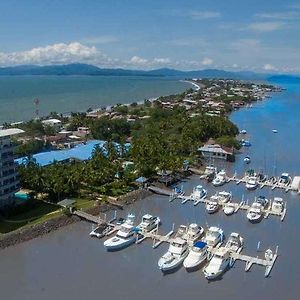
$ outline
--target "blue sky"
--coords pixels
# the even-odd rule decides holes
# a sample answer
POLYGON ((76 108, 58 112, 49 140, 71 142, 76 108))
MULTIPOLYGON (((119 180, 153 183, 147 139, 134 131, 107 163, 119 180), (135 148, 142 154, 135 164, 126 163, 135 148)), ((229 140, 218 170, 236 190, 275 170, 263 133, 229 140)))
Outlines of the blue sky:
POLYGON ((79 62, 90 63, 103 67, 121 67, 135 69, 151 69, 163 67, 186 69, 221 68, 231 70, 246 70, 272 72, 300 73, 300 1, 258 0, 197 1, 115 0, 48 0, 11 0, 7 1, 0 0, 0 66, 24 64, 49 64, 79 62))

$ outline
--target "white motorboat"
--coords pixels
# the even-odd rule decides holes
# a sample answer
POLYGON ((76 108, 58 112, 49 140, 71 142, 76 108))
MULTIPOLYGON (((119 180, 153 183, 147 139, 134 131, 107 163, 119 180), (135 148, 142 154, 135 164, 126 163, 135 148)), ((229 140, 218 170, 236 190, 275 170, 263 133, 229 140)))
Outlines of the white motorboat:
POLYGON ((94 237, 101 238, 105 236, 108 231, 112 229, 113 228, 106 223, 103 223, 101 224, 91 231, 89 235, 92 237, 94 237))
POLYGON ((113 237, 109 239, 104 242, 104 245, 108 251, 113 251, 122 249, 134 243, 136 239, 135 234, 135 230, 134 223, 135 217, 133 214, 129 214, 126 220, 123 224, 121 224, 119 229, 116 235, 113 237))
POLYGON ((193 224, 190 224, 187 230, 185 235, 183 235, 183 239, 187 240, 189 242, 194 242, 201 238, 201 237, 204 233, 204 228, 195 223, 191 223, 193 224))
POLYGON ((225 214, 226 215, 232 215, 235 211, 236 207, 235 207, 234 203, 229 202, 227 203, 223 206, 223 210, 225 214))
POLYGON ((200 176, 200 179, 205 179, 212 180, 217 172, 217 168, 211 165, 206 167, 204 172, 203 175, 200 176))
POLYGON ((159 269, 163 272, 169 272, 173 271, 179 267, 187 256, 189 252, 189 249, 187 241, 183 239, 179 238, 175 238, 170 244, 168 251, 159 259, 158 263, 159 269))
POLYGON ((193 271, 199 268, 203 262, 205 262, 207 258, 208 253, 207 249, 207 245, 205 242, 201 241, 197 241, 191 248, 188 255, 183 262, 183 266, 185 267, 187 271, 193 271))
POLYGON ((261 204, 264 209, 268 207, 269 203, 269 200, 264 196, 260 196, 256 198, 255 201, 256 202, 261 204))
POLYGON ((273 211, 277 213, 282 213, 284 209, 284 203, 282 198, 278 197, 274 197, 274 199, 272 203, 272 211, 273 211))
POLYGON ((234 233, 231 233, 227 242, 224 246, 232 252, 239 253, 242 251, 243 247, 243 239, 238 233, 232 232, 234 233))
POLYGON ((244 129, 240 131, 240 134, 247 134, 247 131, 244 129))
POLYGON ((271 131, 274 133, 278 133, 278 130, 274 129, 271 131))
POLYGON ((145 214, 142 218, 142 222, 136 227, 139 231, 144 232, 149 232, 157 227, 160 223, 161 222, 159 217, 150 215, 151 214, 145 214))
POLYGON ((210 197, 210 200, 207 201, 205 205, 205 207, 207 211, 209 214, 213 214, 213 213, 217 212, 220 206, 218 202, 219 199, 218 198, 216 195, 210 197))
POLYGON ((247 165, 248 164, 251 162, 251 159, 249 155, 247 155, 246 157, 245 155, 244 161, 247 165))
POLYGON ((224 233, 222 229, 214 226, 213 226, 209 228, 204 238, 204 241, 207 243, 208 247, 215 247, 222 244, 224 240, 224 233))
POLYGON ((213 185, 216 186, 221 186, 227 182, 227 176, 225 171, 223 170, 221 170, 216 176, 212 182, 213 185))
POLYGON ((180 238, 192 243, 200 239, 203 234, 204 234, 204 228, 195 223, 193 223, 188 226, 184 225, 180 225, 175 235, 175 238, 180 238))
POLYGON ((207 196, 207 192, 206 189, 204 189, 202 185, 197 185, 193 190, 190 196, 191 199, 195 200, 199 200, 203 199, 207 196))
POLYGON ((250 176, 246 182, 246 187, 248 190, 252 190, 256 189, 258 185, 257 178, 256 176, 250 176))
POLYGON ((282 173, 278 181, 279 184, 287 186, 291 183, 292 179, 288 173, 282 173))
POLYGON ((263 207, 261 203, 255 202, 254 202, 249 209, 247 213, 247 218, 251 223, 255 223, 260 222, 263 216, 263 207))
POLYGON ((217 195, 219 200, 220 201, 218 202, 223 204, 231 201, 232 197, 232 193, 224 191, 220 191, 222 192, 218 192, 217 195))
POLYGON ((230 266, 231 259, 229 254, 229 250, 227 248, 223 247, 216 251, 212 258, 206 267, 204 268, 203 272, 205 276, 208 280, 213 280, 217 278, 223 274, 230 266))
POLYGON ((189 228, 185 225, 180 225, 175 235, 175 238, 180 238, 184 239, 185 235, 186 236, 188 229, 189 228))

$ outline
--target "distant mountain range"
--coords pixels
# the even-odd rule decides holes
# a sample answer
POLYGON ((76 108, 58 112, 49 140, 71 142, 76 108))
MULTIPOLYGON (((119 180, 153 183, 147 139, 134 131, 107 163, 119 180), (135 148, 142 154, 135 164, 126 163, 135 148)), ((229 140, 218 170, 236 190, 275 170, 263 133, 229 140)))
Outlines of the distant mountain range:
POLYGON ((271 79, 275 81, 280 79, 287 80, 290 78, 294 80, 300 80, 300 78, 286 75, 274 76, 270 74, 249 72, 245 71, 233 72, 216 69, 208 69, 193 71, 182 71, 173 69, 165 68, 147 71, 139 70, 132 70, 117 68, 119 69, 114 69, 100 68, 96 66, 87 64, 81 64, 56 65, 39 66, 37 65, 25 65, 9 67, 4 67, 0 68, 0 76, 9 75, 79 75, 102 76, 141 76, 164 77, 189 78, 224 78, 252 80, 262 80, 271 79))

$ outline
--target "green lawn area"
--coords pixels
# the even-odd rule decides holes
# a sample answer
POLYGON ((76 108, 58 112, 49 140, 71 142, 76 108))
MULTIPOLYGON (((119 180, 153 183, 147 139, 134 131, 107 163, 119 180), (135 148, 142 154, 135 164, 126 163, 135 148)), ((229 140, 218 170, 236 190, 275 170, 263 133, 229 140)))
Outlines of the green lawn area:
MULTIPOLYGON (((22 227, 40 223, 62 215, 62 210, 58 206, 46 203, 42 201, 36 200, 33 206, 28 207, 28 209, 5 218, 5 219, 0 220, 0 234, 7 233, 13 231, 22 227)), ((76 205, 77 209, 87 209, 94 206, 95 201, 90 200, 82 198, 76 198, 76 205)))

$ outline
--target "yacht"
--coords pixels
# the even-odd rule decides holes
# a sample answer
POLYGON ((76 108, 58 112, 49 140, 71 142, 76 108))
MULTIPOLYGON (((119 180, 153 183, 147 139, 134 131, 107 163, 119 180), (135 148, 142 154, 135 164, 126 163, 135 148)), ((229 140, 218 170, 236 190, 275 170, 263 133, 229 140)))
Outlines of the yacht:
POLYGON ((246 187, 248 190, 252 190, 256 189, 258 185, 257 178, 256 176, 251 176, 247 179, 246 183, 246 187))
POLYGON ((204 229, 200 226, 195 223, 193 223, 188 226, 184 225, 180 225, 176 233, 175 238, 180 238, 185 240, 189 242, 194 242, 201 238, 201 237, 204 233, 204 229))
POLYGON ((107 230, 109 227, 107 223, 103 223, 101 224, 91 231, 89 235, 92 237, 95 237, 100 238, 104 237, 106 233, 109 230, 107 230))
POLYGON ((223 247, 216 251, 212 258, 208 264, 204 269, 203 272, 205 276, 208 280, 213 280, 217 278, 223 274, 230 266, 231 259, 230 258, 229 251, 227 248, 223 247))
POLYGON ((245 147, 250 147, 251 146, 251 142, 247 140, 242 140, 242 146, 245 147))
POLYGON ((229 249, 231 252, 240 253, 242 251, 243 247, 243 239, 238 233, 232 232, 234 233, 231 233, 227 242, 225 245, 225 248, 229 249))
POLYGON ((221 186, 226 183, 227 179, 226 172, 223 170, 221 170, 216 176, 212 182, 213 185, 216 186, 221 186))
POLYGON ((207 193, 206 189, 204 189, 202 185, 197 185, 193 190, 190 196, 191 199, 196 200, 204 199, 207 195, 207 193))
POLYGON ((272 211, 276 212, 277 213, 282 213, 284 209, 284 206, 283 199, 279 197, 274 197, 274 199, 272 203, 272 211))
POLYGON ((161 222, 159 217, 150 215, 151 214, 146 214, 142 217, 142 221, 137 227, 137 229, 142 232, 149 232, 157 227, 160 223, 161 222))
POLYGON ((207 244, 205 242, 201 241, 196 241, 192 247, 191 247, 188 255, 183 262, 183 265, 187 271, 193 271, 199 268, 202 263, 206 261, 208 254, 207 248, 207 244))
POLYGON ((220 191, 222 192, 218 192, 217 195, 219 200, 220 201, 218 202, 223 204, 231 201, 232 197, 232 193, 224 191, 220 191))
POLYGON ((262 204, 262 203, 255 201, 248 210, 247 214, 247 218, 251 223, 255 223, 260 222, 263 216, 264 212, 263 210, 264 208, 262 204))
POLYGON ((214 226, 213 226, 209 228, 204 238, 204 241, 207 243, 208 247, 215 247, 222 244, 224 240, 224 233, 222 229, 214 226))
POLYGON ((282 173, 279 179, 278 183, 283 185, 288 186, 291 182, 292 180, 288 173, 282 173))
POLYGON ((217 168, 211 165, 205 168, 204 174, 200 176, 200 179, 206 179, 210 181, 212 180, 217 172, 217 168))
POLYGON ((186 230, 186 234, 183 235, 183 239, 187 240, 189 242, 194 242, 201 238, 201 237, 204 233, 204 228, 195 223, 193 223, 189 225, 187 231, 186 230))
POLYGON ((170 244, 168 251, 159 259, 158 263, 159 269, 163 272, 169 272, 174 270, 181 265, 181 264, 187 256, 189 252, 189 249, 187 241, 178 237, 173 240, 170 244))
POLYGON ((249 155, 247 155, 246 157, 245 155, 244 161, 247 165, 248 164, 251 162, 251 159, 249 155))
POLYGON ((261 204, 264 209, 268 207, 269 203, 269 200, 264 196, 260 196, 254 201, 261 204))
POLYGON ((229 202, 227 203, 223 206, 223 210, 225 214, 226 215, 232 215, 235 211, 236 207, 235 207, 234 203, 229 202))
POLYGON ((135 217, 133 214, 129 214, 126 220, 123 224, 121 224, 119 229, 116 235, 113 237, 109 239, 104 242, 104 245, 108 251, 120 250, 134 243, 136 239, 135 234, 135 230, 134 223, 135 217))
POLYGON ((218 198, 216 195, 210 197, 210 200, 207 201, 205 205, 206 209, 209 214, 213 214, 213 213, 217 212, 220 206, 218 202, 219 199, 218 198))

